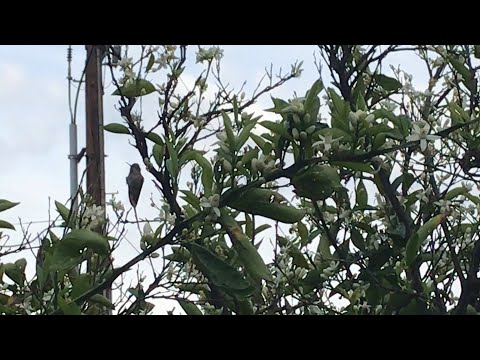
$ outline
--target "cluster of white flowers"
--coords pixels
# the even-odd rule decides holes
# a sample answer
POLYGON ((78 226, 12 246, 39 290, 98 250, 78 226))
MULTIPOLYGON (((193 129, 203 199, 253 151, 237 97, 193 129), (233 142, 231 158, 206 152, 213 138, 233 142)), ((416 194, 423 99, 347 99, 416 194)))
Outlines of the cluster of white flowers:
POLYGON ((205 61, 209 62, 214 60, 214 59, 218 61, 223 57, 223 49, 221 49, 217 46, 215 46, 208 48, 208 49, 200 47, 197 53, 196 54, 196 62, 198 63, 202 63, 205 61))
POLYGON ((446 212, 450 212, 451 210, 451 201, 447 200, 440 199, 433 204, 435 204, 440 207, 440 213, 442 214, 446 212))
POLYGON ((192 262, 188 262, 184 264, 184 269, 187 277, 191 276, 192 277, 200 279, 202 278, 202 275, 200 271, 198 271, 194 264, 192 262))
POLYGON ((123 204, 119 199, 118 202, 113 194, 112 197, 107 203, 107 205, 110 205, 115 212, 123 212, 125 209, 123 204))
POLYGON ((219 209, 220 195, 218 194, 214 194, 207 199, 206 197, 202 197, 200 200, 200 206, 205 209, 211 209, 211 213, 206 217, 210 220, 215 220, 216 218, 221 216, 220 210, 219 209))
POLYGON ((133 70, 133 58, 125 56, 120 60, 118 64, 123 72, 123 77, 119 80, 120 84, 124 85, 136 79, 136 74, 133 70))
POLYGON ((430 199, 429 198, 432 192, 432 188, 430 186, 425 189, 420 190, 416 195, 416 197, 419 201, 427 203, 429 203, 430 199))
POLYGON ((301 61, 301 62, 297 64, 293 64, 291 67, 291 72, 292 76, 297 78, 300 77, 303 71, 302 67, 303 63, 303 61, 301 61))
POLYGON ((171 225, 174 225, 176 220, 176 214, 172 214, 170 210, 170 207, 168 203, 164 203, 161 208, 160 211, 160 215, 159 219, 164 221, 171 225))
POLYGON ((320 139, 320 140, 312 144, 312 147, 317 150, 321 149, 326 153, 330 152, 331 149, 335 149, 338 148, 339 142, 343 137, 343 136, 340 137, 335 139, 329 134, 324 135, 326 136, 319 135, 320 139))
POLYGON ((374 122, 376 119, 375 115, 373 113, 369 114, 362 110, 358 110, 354 112, 350 112, 348 116, 349 122, 349 129, 353 131, 357 126, 359 122, 364 120, 368 126, 372 126, 374 122))
POLYGON ((32 311, 32 303, 31 305, 32 295, 25 297, 22 303, 19 303, 17 306, 25 311, 27 315, 33 315, 36 313, 32 311))
MULTIPOLYGON (((289 106, 288 106, 281 110, 281 113, 288 114, 286 113, 291 113, 303 116, 305 112, 304 104, 301 98, 295 98, 290 100, 289 101, 289 106)), ((295 120, 295 116, 293 119, 295 124, 299 124, 295 120)))
POLYGON ((263 175, 265 175, 271 172, 276 169, 275 162, 275 161, 271 155, 266 155, 262 154, 258 159, 252 159, 252 171, 257 172, 257 171, 261 173, 263 175))
POLYGON ((389 100, 384 100, 381 105, 388 111, 393 112, 399 106, 393 102, 389 100))
POLYGON ((367 244, 367 248, 370 250, 378 250, 382 240, 379 234, 371 234, 367 239, 369 240, 367 244))
POLYGON ((354 311, 364 311, 369 312, 371 307, 366 301, 364 301, 360 304, 357 304, 352 307, 354 311))
POLYGON ((322 270, 321 277, 324 278, 328 278, 334 274, 337 270, 339 265, 339 262, 331 261, 329 265, 329 266, 322 270))
POLYGON ((202 117, 197 117, 192 120, 192 122, 195 128, 196 129, 198 130, 204 128, 206 124, 206 120, 202 117))
POLYGON ((82 216, 82 226, 85 226, 86 229, 91 229, 96 227, 104 222, 104 216, 105 212, 103 208, 101 206, 93 205, 91 206, 86 208, 82 216))
POLYGON ((430 125, 425 121, 421 120, 413 124, 412 134, 406 137, 406 141, 420 141, 420 148, 423 153, 427 147, 427 141, 434 141, 440 139, 441 137, 437 135, 433 135, 429 134, 430 132, 430 125))

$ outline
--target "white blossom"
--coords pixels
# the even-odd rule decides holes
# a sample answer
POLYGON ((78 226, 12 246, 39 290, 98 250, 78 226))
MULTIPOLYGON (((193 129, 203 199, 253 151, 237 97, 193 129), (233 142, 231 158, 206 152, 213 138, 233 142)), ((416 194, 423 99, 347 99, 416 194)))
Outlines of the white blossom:
POLYGON ((413 129, 411 135, 407 136, 406 141, 420 141, 420 146, 422 153, 427 147, 427 141, 434 141, 441 138, 440 136, 436 135, 429 135, 430 129, 430 125, 424 121, 422 121, 413 124, 413 129))
POLYGON ((333 145, 343 138, 343 136, 339 138, 335 139, 334 140, 330 134, 326 134, 325 136, 319 135, 319 136, 321 140, 314 143, 312 145, 313 148, 318 148, 316 147, 322 146, 327 153, 332 147, 332 145, 333 145))
POLYGON ((211 208, 217 217, 220 217, 221 215, 219 208, 219 203, 220 197, 218 194, 214 194, 207 199, 206 197, 202 197, 200 200, 200 205, 205 209, 211 208))

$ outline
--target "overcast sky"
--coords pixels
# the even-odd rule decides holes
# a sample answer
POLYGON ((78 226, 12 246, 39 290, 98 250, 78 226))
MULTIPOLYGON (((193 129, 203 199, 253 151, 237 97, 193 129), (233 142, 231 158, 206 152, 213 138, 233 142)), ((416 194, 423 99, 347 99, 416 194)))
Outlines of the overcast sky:
MULTIPOLYGON (((50 207, 52 219, 57 216, 53 203, 55 199, 65 204, 69 197, 69 161, 67 157, 69 146, 68 126, 70 121, 67 97, 67 45, 50 46, 0 46, 0 119, 1 123, 0 136, 1 149, 0 154, 0 198, 22 203, 18 206, 0 215, 2 219, 18 224, 20 218, 24 223, 48 220, 50 207)), ((223 75, 226 81, 238 88, 247 79, 246 95, 250 94, 268 66, 272 63, 277 70, 280 66, 289 71, 291 63, 298 59, 304 61, 304 71, 302 77, 291 81, 272 93, 276 97, 291 98, 295 90, 301 96, 318 77, 313 55, 317 46, 256 46, 220 46, 225 50, 222 62, 223 75)), ((106 192, 119 192, 118 198, 127 206, 128 202, 125 180, 128 170, 127 162, 141 162, 135 149, 128 145, 127 137, 105 133, 106 168, 106 192)), ((391 57, 390 62, 414 74, 414 82, 424 91, 426 80, 419 71, 418 64, 410 57, 399 54, 391 57)), ((107 74, 105 78, 104 123, 121 122, 121 118, 113 107, 117 99, 109 95, 114 91, 107 74)), ((149 205, 150 193, 158 194, 147 177, 138 210, 140 218, 153 218, 158 216, 149 205)), ((78 79, 85 64, 85 46, 73 46, 73 76, 78 79)), ((84 95, 82 90, 77 115, 78 121, 79 149, 85 146, 84 95)), ((135 249, 125 245, 115 256, 117 266, 135 255, 135 249)), ((257 109, 265 109, 271 106, 270 96, 266 95, 259 101, 257 109)), ((30 232, 34 235, 45 228, 46 223, 31 225, 30 232)), ((138 247, 138 237, 134 228, 126 236, 138 247)), ((20 225, 17 232, 9 232, 12 237, 11 244, 21 240, 20 225)), ((199 73, 190 73, 187 67, 185 79, 188 85, 199 73)), ((154 109, 145 107, 144 116, 154 119, 156 115, 154 109)), ((83 171, 85 164, 84 159, 79 166, 79 175, 83 171)), ((31 262, 27 267, 30 274, 34 270, 31 262)), ((171 308, 171 304, 156 310, 171 308)), ((193 56, 194 46, 188 52, 193 56)))

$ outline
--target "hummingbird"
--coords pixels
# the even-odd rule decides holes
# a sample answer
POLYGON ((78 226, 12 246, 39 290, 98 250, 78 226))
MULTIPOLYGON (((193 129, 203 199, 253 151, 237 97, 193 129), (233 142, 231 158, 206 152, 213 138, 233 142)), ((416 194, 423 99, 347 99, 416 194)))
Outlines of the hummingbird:
POLYGON ((126 179, 128 187, 129 197, 130 202, 134 209, 136 208, 140 195, 144 181, 144 177, 142 176, 141 171, 139 164, 135 163, 130 166, 130 170, 129 174, 126 179))

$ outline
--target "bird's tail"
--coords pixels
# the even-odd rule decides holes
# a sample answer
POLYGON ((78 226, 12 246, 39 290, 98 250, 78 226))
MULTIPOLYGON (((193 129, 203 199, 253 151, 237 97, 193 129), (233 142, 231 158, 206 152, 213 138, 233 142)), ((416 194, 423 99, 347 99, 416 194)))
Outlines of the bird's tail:
POLYGON ((141 227, 140 229, 139 221, 136 209, 136 207, 133 207, 134 211, 135 218, 137 226, 138 229, 140 234, 142 234, 141 227))

